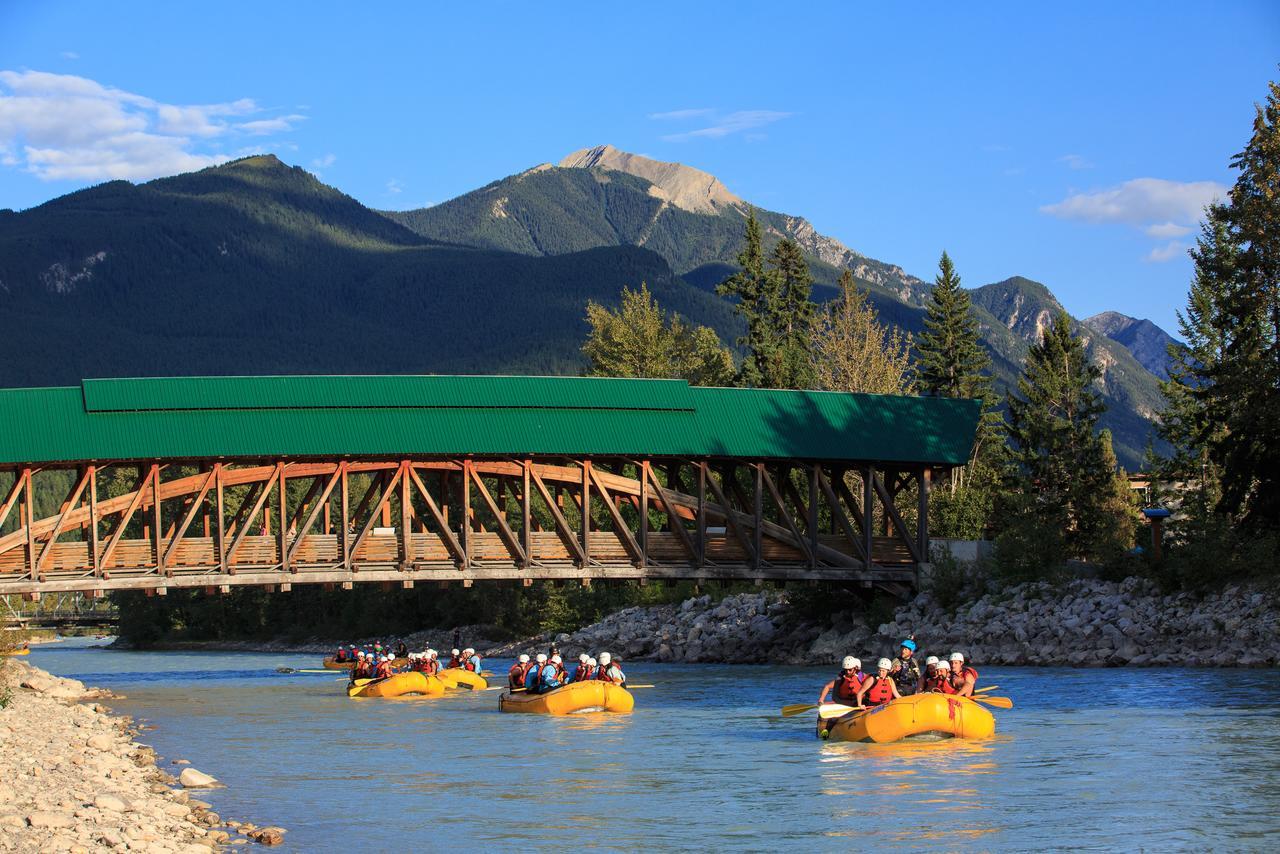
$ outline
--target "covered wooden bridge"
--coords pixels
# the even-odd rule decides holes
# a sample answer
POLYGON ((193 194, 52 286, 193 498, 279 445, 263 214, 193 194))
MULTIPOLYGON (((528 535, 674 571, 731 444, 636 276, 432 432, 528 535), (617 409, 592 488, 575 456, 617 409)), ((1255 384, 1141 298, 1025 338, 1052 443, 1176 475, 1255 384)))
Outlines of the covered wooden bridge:
POLYGON ((315 376, 86 380, 78 387, 0 390, 0 594, 141 589, 159 595, 180 586, 226 591, 237 585, 325 585, 505 582, 688 579, 825 580, 909 586, 928 557, 927 498, 931 475, 967 461, 979 414, 974 401, 814 392, 689 387, 684 381, 574 378, 408 376, 331 377, 315 376))

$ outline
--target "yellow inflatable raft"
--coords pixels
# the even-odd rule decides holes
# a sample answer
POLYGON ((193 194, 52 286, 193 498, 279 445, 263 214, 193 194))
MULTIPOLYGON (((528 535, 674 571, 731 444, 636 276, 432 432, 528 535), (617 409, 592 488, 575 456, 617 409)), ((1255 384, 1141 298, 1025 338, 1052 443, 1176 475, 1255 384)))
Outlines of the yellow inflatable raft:
POLYGON ((444 694, 445 686, 441 680, 416 671, 395 674, 382 680, 357 680, 348 687, 348 696, 353 697, 396 697, 413 694, 428 696, 438 696, 444 694))
POLYGON ((832 722, 828 736, 830 740, 885 743, 897 741, 910 736, 926 734, 935 734, 971 739, 987 738, 995 733, 995 720, 990 711, 982 705, 968 698, 932 693, 923 693, 897 699, 867 711, 852 712, 832 722))
POLYGON ((477 673, 461 668, 447 668, 439 671, 437 675, 440 681, 444 683, 445 687, 454 689, 467 688, 474 690, 485 690, 488 686, 487 681, 477 673))
POLYGON ((0 657, 27 656, 30 652, 30 648, 23 648, 21 649, 0 653, 0 657))
POLYGON ((499 698, 500 710, 504 712, 519 712, 564 715, 582 712, 605 711, 620 713, 630 713, 634 706, 634 698, 627 690, 618 685, 595 680, 588 680, 567 685, 542 694, 516 693, 504 692, 499 698))

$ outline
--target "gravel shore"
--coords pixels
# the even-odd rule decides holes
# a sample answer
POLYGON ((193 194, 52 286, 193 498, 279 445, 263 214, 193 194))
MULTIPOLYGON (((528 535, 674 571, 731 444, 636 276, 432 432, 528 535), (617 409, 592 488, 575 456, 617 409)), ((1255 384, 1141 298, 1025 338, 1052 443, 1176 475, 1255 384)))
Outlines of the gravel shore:
POLYGON ((157 767, 155 751, 135 740, 137 732, 128 716, 115 716, 99 701, 113 698, 109 692, 88 688, 76 680, 59 678, 19 660, 0 660, 0 692, 9 692, 10 704, 0 711, 0 852, 53 852, 141 851, 158 853, 208 854, 230 844, 279 843, 285 830, 224 820, 188 791, 217 785, 216 780, 188 767, 183 769, 181 783, 157 767))

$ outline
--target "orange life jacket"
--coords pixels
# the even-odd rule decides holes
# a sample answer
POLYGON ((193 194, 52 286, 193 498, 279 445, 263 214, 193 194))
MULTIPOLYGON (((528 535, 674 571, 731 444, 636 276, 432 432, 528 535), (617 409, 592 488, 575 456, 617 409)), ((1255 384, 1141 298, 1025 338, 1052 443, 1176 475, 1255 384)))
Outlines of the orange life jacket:
POLYGON ((451 656, 447 667, 451 669, 461 667, 461 662, 458 656, 451 656))
POLYGON ((391 667, 389 662, 379 662, 376 667, 374 673, 374 678, 380 679, 389 677, 391 674, 391 667))
POLYGON ((955 688, 951 684, 949 672, 926 679, 925 685, 928 692, 948 694, 956 694, 955 688))
POLYGON ((858 670, 841 670, 834 681, 833 698, 846 704, 856 703, 857 691, 865 681, 867 675, 858 670))
POLYGON ((888 702, 894 698, 891 677, 880 678, 878 675, 871 678, 872 682, 871 686, 864 695, 864 704, 879 705, 888 702))
POLYGON ((974 668, 966 665, 962 667, 960 674, 951 674, 951 682, 952 686, 955 690, 950 693, 957 693, 963 686, 966 680, 971 677, 976 688, 978 673, 974 668))
POLYGON ((510 688, 522 687, 524 674, 524 665, 517 662, 510 668, 508 676, 509 686, 510 688))

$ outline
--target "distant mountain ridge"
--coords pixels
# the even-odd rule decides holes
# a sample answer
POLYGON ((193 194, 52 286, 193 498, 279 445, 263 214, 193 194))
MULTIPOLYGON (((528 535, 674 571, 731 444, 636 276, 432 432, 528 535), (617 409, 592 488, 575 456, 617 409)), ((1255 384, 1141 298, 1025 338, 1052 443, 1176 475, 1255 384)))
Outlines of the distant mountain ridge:
POLYGON ((1084 323, 1124 346, 1146 368, 1162 380, 1168 380, 1172 360, 1168 348, 1179 346, 1179 342, 1161 328, 1149 320, 1135 318, 1113 311, 1106 311, 1085 319, 1084 323))

